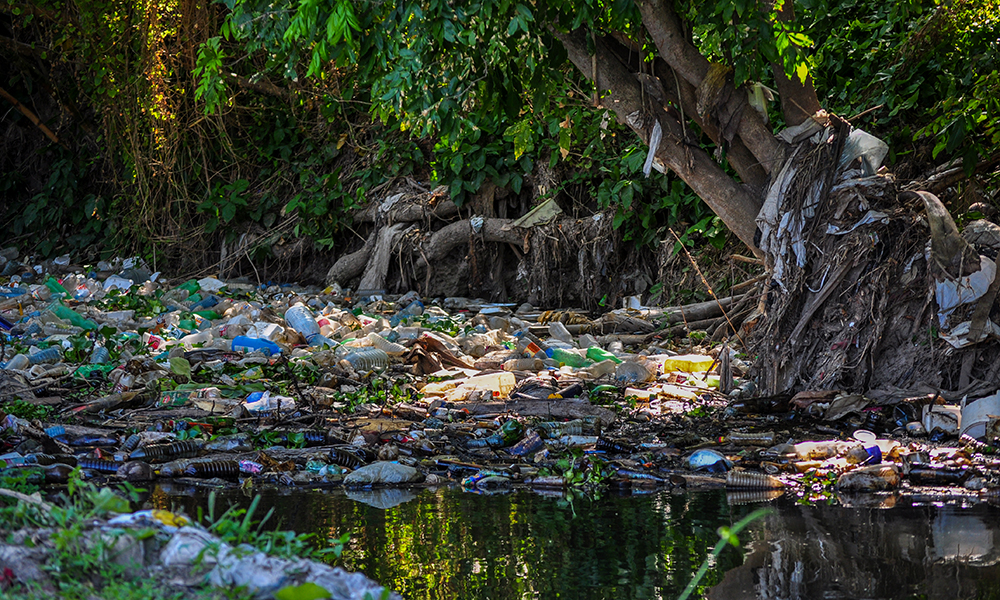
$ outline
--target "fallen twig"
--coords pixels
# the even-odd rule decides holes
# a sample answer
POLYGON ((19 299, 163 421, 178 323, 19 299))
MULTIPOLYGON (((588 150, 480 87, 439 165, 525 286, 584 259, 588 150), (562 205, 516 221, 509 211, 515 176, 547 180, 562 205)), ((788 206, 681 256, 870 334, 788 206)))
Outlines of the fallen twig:
POLYGON ((37 497, 28 495, 23 493, 12 490, 0 488, 0 496, 7 496, 39 507, 47 512, 51 512, 54 506, 37 497))

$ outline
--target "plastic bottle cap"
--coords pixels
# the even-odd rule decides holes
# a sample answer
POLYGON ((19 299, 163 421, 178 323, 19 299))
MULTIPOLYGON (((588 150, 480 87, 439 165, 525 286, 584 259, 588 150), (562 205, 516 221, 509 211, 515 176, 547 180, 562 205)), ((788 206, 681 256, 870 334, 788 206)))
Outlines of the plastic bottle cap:
POLYGON ((853 435, 854 439, 863 444, 869 444, 874 443, 877 437, 875 433, 867 430, 856 430, 853 435))

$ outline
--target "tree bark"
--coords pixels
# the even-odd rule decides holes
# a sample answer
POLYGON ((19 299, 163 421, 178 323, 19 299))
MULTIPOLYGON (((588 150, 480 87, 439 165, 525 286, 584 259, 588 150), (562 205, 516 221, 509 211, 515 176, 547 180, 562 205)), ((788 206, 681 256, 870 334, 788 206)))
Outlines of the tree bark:
POLYGON ((493 218, 483 220, 480 232, 474 233, 470 220, 462 220, 451 224, 433 233, 423 246, 427 261, 422 256, 416 263, 420 266, 425 266, 429 263, 434 263, 444 259, 457 247, 468 242, 470 236, 475 235, 481 236, 484 241, 489 242, 511 243, 520 246, 523 241, 526 230, 510 226, 516 220, 493 218))
MULTIPOLYGON (((644 26, 652 38, 661 58, 693 87, 697 89, 703 84, 712 67, 711 63, 690 43, 684 35, 679 18, 666 0, 643 0, 638 4, 644 26)), ((769 130, 761 117, 752 111, 744 114, 737 124, 737 135, 768 174, 780 167, 784 156, 784 146, 769 130)), ((730 94, 727 103, 730 112, 738 112, 736 103, 745 102, 746 92, 742 88, 730 94)))
MULTIPOLYGON (((596 45, 596 87, 603 96, 602 104, 615 112, 619 119, 630 126, 647 145, 652 129, 652 117, 658 120, 663 130, 663 138, 655 152, 658 157, 690 186, 743 242, 757 254, 758 250, 754 244, 755 220, 761 205, 760 199, 751 194, 726 173, 704 150, 686 139, 680 122, 661 107, 643 106, 641 88, 637 80, 615 57, 602 40, 598 39, 596 45)), ((587 41, 582 30, 567 34, 555 32, 556 37, 562 42, 570 59, 584 75, 592 78, 592 58, 587 49, 587 41)))
POLYGON ((328 284, 336 283, 344 285, 353 278, 358 276, 363 272, 374 249, 377 232, 373 232, 367 239, 365 244, 361 249, 340 258, 335 263, 329 270, 324 281, 328 284))
MULTIPOLYGON (((718 146, 726 149, 726 159, 740 177, 741 181, 751 189, 753 195, 761 195, 769 180, 768 172, 747 147, 740 138, 736 137, 730 141, 725 139, 717 126, 712 119, 702 118, 697 111, 697 90, 687 80, 677 74, 666 61, 658 57, 652 65, 654 75, 662 89, 665 100, 680 108, 682 116, 691 120, 718 146)), ((640 73, 649 68, 640 58, 643 54, 641 46, 618 32, 605 40, 616 54, 617 58, 631 70, 640 73)))

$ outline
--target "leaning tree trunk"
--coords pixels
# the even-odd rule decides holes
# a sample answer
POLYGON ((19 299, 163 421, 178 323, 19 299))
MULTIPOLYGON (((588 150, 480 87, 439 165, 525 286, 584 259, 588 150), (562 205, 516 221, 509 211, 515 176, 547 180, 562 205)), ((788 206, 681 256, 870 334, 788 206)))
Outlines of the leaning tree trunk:
MULTIPOLYGON (((760 303, 762 315, 747 319, 754 329, 741 332, 756 359, 755 374, 763 388, 773 393, 801 389, 843 389, 890 401, 933 391, 951 399, 990 393, 1000 387, 1000 331, 995 299, 1000 286, 991 257, 1000 249, 1000 226, 980 221, 964 233, 977 247, 962 238, 943 205, 932 194, 898 194, 892 175, 861 173, 849 123, 820 111, 811 80, 797 81, 774 69, 789 130, 773 136, 758 112, 747 107, 747 90, 733 86, 730 69, 707 61, 684 35, 680 20, 666 0, 639 0, 643 23, 660 56, 653 63, 640 64, 634 43, 620 35, 589 38, 584 32, 554 32, 579 70, 594 81, 602 106, 612 111, 646 143, 656 158, 682 178, 747 246, 764 259, 770 275, 760 303), (733 180, 689 132, 688 119, 727 152, 725 156, 742 181, 733 180)), ((794 19, 789 2, 778 18, 794 19)))

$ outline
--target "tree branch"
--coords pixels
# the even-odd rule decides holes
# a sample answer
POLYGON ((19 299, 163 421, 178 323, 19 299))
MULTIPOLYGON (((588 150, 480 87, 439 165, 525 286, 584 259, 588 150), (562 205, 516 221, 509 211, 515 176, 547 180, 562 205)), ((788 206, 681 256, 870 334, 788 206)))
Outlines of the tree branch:
MULTIPOLYGON (((680 19, 666 0, 643 0, 638 3, 644 26, 652 38, 661 58, 697 91, 704 83, 713 66, 684 36, 680 19)), ((733 140, 732 129, 768 175, 781 165, 785 149, 784 144, 775 138, 760 116, 753 111, 742 111, 747 97, 745 89, 733 90, 731 78, 717 96, 722 100, 718 106, 709 107, 715 119, 725 115, 739 120, 734 123, 717 123, 728 142, 733 140)))
POLYGON ((255 82, 245 77, 238 76, 234 74, 229 74, 225 76, 226 81, 239 87, 288 101, 294 98, 292 93, 266 80, 263 80, 255 82))
MULTIPOLYGON (((654 75, 659 79, 666 100, 681 109, 682 116, 691 120, 717 145, 726 150, 726 159, 739 175, 741 180, 756 193, 762 193, 769 181, 768 172, 753 155, 738 136, 727 142, 715 122, 709 118, 703 118, 698 114, 696 90, 688 81, 676 75, 667 62, 657 56, 652 66, 654 75)), ((615 32, 604 40, 614 52, 619 60, 634 72, 641 72, 649 68, 643 64, 641 46, 620 32, 615 32)))
POLYGON ((62 145, 56 134, 43 123, 33 112, 11 95, 4 89, 0 87, 0 97, 6 99, 26 117, 47 137, 53 142, 59 145, 62 145))
POLYGON ((680 20, 669 2, 662 0, 641 0, 638 4, 643 23, 658 50, 660 57, 675 69, 679 75, 696 88, 701 84, 710 68, 710 62, 695 47, 688 43, 680 24, 680 20))
POLYGON ((9 51, 26 56, 37 58, 41 58, 41 52, 30 45, 14 40, 5 36, 0 36, 0 47, 7 49, 9 51))
MULTIPOLYGON (((748 247, 757 251, 753 242, 756 216, 761 203, 730 177, 699 147, 689 144, 685 138, 680 122, 660 107, 654 107, 652 114, 660 123, 663 130, 663 139, 655 155, 683 179, 748 247)), ((616 58, 601 39, 596 42, 597 66, 597 89, 604 94, 602 104, 613 110, 621 121, 628 124, 648 145, 651 132, 650 121, 643 116, 651 114, 643 104, 640 85, 633 75, 616 58)), ((567 34, 555 31, 554 35, 562 42, 570 59, 583 74, 590 76, 592 56, 588 53, 585 35, 580 30, 567 34)))

